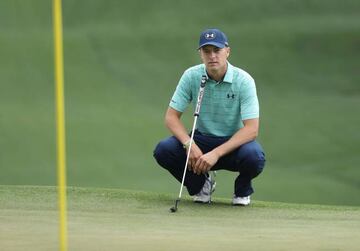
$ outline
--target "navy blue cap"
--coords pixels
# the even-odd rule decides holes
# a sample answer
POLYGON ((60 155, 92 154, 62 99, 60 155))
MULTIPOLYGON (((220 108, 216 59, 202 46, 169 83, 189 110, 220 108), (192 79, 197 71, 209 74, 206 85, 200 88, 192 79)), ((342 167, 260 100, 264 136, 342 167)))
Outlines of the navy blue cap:
POLYGON ((218 29, 207 29, 201 33, 199 41, 199 45, 198 49, 206 45, 212 45, 217 47, 220 48, 228 47, 228 41, 226 36, 223 32, 218 29))

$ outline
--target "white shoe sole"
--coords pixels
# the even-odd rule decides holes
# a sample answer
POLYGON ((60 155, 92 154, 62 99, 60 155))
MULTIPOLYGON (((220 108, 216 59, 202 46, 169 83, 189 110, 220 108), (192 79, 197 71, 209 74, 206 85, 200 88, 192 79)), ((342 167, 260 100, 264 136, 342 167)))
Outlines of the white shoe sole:
POLYGON ((248 199, 241 199, 237 198, 239 199, 234 198, 232 202, 232 205, 237 206, 246 206, 250 205, 251 199, 250 201, 250 197, 246 198, 248 199))
POLYGON ((251 204, 249 203, 245 204, 241 203, 232 203, 233 206, 247 206, 251 204))
POLYGON ((211 199, 207 201, 206 200, 202 200, 198 199, 200 200, 195 199, 193 200, 195 203, 204 204, 210 204, 211 203, 211 199))

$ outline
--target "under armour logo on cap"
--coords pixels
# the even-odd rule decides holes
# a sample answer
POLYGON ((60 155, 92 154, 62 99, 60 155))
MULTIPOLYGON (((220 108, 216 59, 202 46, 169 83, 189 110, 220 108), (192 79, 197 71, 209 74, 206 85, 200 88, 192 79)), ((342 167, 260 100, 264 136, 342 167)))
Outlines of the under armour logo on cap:
POLYGON ((201 33, 199 41, 199 45, 198 49, 206 45, 212 45, 217 47, 220 48, 228 47, 228 41, 226 35, 221 31, 217 29, 207 29, 201 33))
POLYGON ((206 33, 205 36, 206 39, 214 39, 216 37, 215 33, 206 33))

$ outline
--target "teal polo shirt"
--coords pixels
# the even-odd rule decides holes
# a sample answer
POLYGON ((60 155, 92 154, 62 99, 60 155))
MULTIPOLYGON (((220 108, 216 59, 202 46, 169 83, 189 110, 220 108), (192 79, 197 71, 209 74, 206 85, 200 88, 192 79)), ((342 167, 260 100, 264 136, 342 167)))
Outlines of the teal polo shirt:
MULTIPOLYGON (((206 84, 203 98, 197 124, 197 130, 206 135, 217 136, 231 136, 244 126, 242 121, 259 117, 259 106, 254 79, 246 71, 231 65, 228 61, 228 68, 223 80, 219 82, 209 79, 206 84)), ((194 110, 195 110, 202 75, 207 75, 204 63, 187 69, 183 74, 177 86, 169 105, 172 108, 183 113, 191 102, 194 110)))

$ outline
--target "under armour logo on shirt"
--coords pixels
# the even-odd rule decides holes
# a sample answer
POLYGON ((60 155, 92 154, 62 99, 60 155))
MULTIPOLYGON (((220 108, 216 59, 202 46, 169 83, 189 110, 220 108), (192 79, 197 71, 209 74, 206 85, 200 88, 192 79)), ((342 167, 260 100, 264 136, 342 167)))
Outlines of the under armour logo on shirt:
POLYGON ((230 100, 230 98, 234 99, 235 98, 235 94, 230 94, 232 95, 228 94, 227 93, 227 98, 229 98, 230 100))

